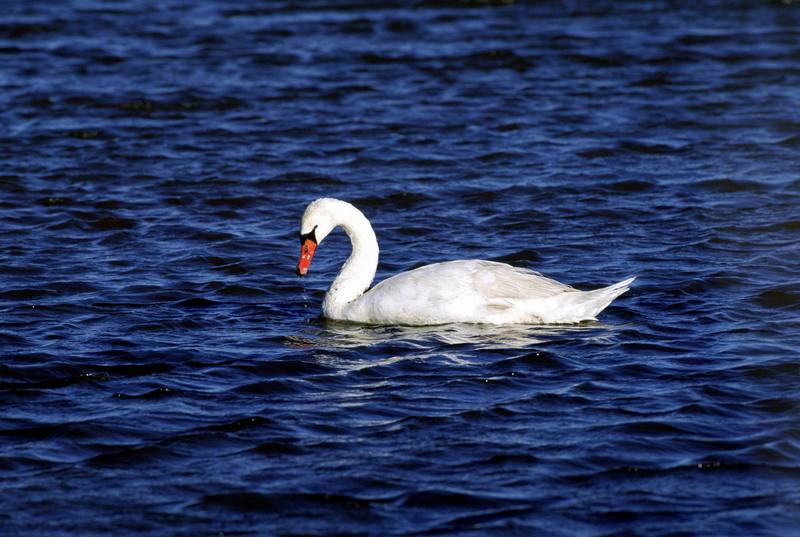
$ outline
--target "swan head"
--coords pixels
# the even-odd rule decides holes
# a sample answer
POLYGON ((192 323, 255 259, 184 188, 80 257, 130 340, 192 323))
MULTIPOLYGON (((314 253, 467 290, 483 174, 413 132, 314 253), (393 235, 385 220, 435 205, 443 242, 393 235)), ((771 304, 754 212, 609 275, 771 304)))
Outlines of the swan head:
POLYGON ((296 268, 296 275, 305 276, 317 247, 328 234, 338 225, 337 214, 341 209, 340 205, 345 202, 329 198, 321 198, 310 203, 303 214, 301 222, 300 235, 301 248, 299 261, 296 268))

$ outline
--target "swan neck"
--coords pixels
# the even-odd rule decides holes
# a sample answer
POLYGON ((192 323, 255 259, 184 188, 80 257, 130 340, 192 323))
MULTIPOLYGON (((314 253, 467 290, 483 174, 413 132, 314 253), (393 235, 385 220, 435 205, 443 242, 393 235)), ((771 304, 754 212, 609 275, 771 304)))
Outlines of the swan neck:
POLYGON ((323 312, 326 317, 337 319, 347 319, 347 308, 368 289, 374 278, 378 263, 379 249, 376 236, 367 218, 357 209, 353 205, 343 204, 339 211, 338 225, 344 229, 351 241, 351 253, 326 294, 323 306, 323 312))

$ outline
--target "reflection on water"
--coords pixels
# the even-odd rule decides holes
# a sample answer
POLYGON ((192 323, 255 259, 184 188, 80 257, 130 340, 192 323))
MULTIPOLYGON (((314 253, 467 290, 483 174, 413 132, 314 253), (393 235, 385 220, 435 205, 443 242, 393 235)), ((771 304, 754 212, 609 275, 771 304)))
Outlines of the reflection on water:
POLYGON ((411 346, 417 345, 421 348, 429 348, 431 344, 460 345, 469 345, 471 349, 524 349, 532 346, 545 344, 553 339, 580 338, 584 341, 603 340, 620 327, 596 321, 590 321, 573 325, 499 325, 458 323, 430 326, 375 326, 320 319, 316 324, 310 325, 302 336, 296 335, 285 337, 285 344, 290 347, 325 348, 349 348, 368 347, 389 342, 411 346))

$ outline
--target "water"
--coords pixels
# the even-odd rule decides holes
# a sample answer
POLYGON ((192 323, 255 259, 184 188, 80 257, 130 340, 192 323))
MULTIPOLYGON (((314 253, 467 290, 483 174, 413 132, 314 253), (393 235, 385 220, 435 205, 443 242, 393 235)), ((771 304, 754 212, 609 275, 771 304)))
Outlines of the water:
POLYGON ((476 5, 459 2, 210 2, 4 2, 0 33, 0 525, 3 535, 693 535, 800 535, 800 106, 800 8, 778 2, 535 3, 476 5), (502 259, 586 289, 638 275, 637 283, 594 322, 564 327, 371 327, 330 323, 318 318, 322 295, 349 251, 344 234, 331 235, 318 251, 308 279, 294 277, 300 216, 306 204, 320 195, 353 201, 372 220, 382 248, 378 279, 425 263, 461 258, 502 259))

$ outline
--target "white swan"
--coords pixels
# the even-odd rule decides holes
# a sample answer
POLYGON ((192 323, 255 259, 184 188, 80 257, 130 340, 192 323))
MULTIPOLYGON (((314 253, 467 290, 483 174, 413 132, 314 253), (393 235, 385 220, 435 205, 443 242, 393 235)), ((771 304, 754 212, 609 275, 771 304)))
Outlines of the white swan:
POLYGON ((373 324, 431 325, 449 323, 528 324, 561 324, 593 319, 617 297, 629 289, 633 277, 607 287, 590 291, 580 291, 530 270, 485 260, 462 260, 431 264, 390 277, 366 292, 374 277, 378 262, 379 249, 375 234, 367 218, 350 203, 330 198, 321 198, 310 203, 304 212, 301 223, 301 252, 296 271, 299 276, 305 276, 317 247, 334 228, 341 225, 351 240, 352 252, 327 292, 322 307, 324 316, 330 319, 373 324))

